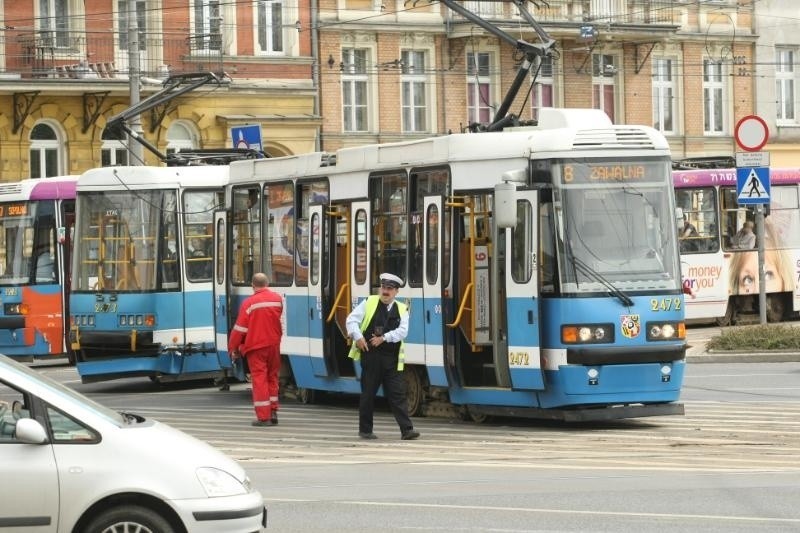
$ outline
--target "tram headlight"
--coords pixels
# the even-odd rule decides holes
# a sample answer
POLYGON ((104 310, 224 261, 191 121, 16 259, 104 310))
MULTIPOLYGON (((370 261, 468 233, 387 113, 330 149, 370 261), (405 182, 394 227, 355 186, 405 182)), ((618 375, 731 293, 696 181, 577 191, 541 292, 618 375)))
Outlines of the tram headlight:
POLYGON ((647 322, 647 341, 659 341, 680 340, 685 339, 685 324, 681 322, 668 321, 670 322, 647 322))
POLYGON ((561 340, 563 344, 588 344, 611 343, 614 341, 613 328, 612 324, 588 324, 584 325, 564 325, 561 329, 561 340))
POLYGON ((15 303, 11 304, 4 304, 4 311, 5 315, 27 315, 29 311, 29 306, 24 303, 15 303))

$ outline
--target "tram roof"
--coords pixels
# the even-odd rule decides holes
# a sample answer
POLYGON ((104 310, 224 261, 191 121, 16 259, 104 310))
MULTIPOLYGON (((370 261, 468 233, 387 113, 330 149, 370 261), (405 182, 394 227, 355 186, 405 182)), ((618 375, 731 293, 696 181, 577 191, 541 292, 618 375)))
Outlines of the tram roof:
POLYGON ((64 198, 68 199, 75 197, 76 184, 78 179, 76 175, 45 178, 38 178, 26 179, 16 182, 0 184, 0 201, 43 200, 48 200, 64 198))
POLYGON ((600 151, 607 151, 609 156, 629 150, 653 150, 654 155, 668 155, 669 145, 663 135, 654 129, 646 126, 613 125, 602 110, 548 108, 540 110, 539 125, 525 128, 511 128, 501 132, 453 134, 401 142, 341 148, 334 154, 320 152, 275 158, 232 162, 231 167, 231 183, 238 183, 254 180, 273 180, 335 175, 421 165, 451 164, 461 162, 529 159, 539 153, 543 157, 569 157, 598 156, 600 151))
POLYGON ((143 189, 152 188, 219 187, 226 185, 229 177, 229 168, 226 164, 217 166, 158 167, 152 166, 120 166, 91 169, 80 176, 77 186, 79 190, 101 190, 116 189, 123 190, 128 188, 143 189))

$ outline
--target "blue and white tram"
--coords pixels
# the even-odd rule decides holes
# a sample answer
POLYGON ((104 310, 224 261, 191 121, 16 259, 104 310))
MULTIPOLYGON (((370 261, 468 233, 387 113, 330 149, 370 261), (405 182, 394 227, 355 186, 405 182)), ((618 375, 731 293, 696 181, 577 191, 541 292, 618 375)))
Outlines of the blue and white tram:
POLYGON ((333 156, 320 153, 233 163, 225 200, 233 212, 216 216, 216 249, 225 254, 228 268, 215 279, 218 343, 224 357, 228 329, 241 300, 251 293, 249 276, 260 269, 269 275, 272 288, 286 296, 287 333, 282 346, 295 382, 307 400, 314 391, 359 392, 360 365, 350 360, 344 319, 355 304, 377 290, 379 273, 392 271, 406 281, 398 296, 410 305, 410 331, 406 343, 406 370, 410 412, 418 414, 443 399, 477 417, 493 414, 585 420, 683 413, 678 400, 684 375, 685 331, 668 143, 660 133, 648 127, 611 125, 605 114, 597 110, 542 109, 537 127, 505 132, 450 135, 415 141, 341 149, 333 156))
POLYGON ((229 170, 226 166, 152 167, 100 167, 84 173, 78 180, 74 264, 70 302, 71 344, 77 355, 77 369, 84 383, 143 375, 158 381, 196 379, 221 375, 221 368, 230 366, 230 359, 220 360, 216 351, 212 304, 212 233, 214 212, 222 206, 229 170))

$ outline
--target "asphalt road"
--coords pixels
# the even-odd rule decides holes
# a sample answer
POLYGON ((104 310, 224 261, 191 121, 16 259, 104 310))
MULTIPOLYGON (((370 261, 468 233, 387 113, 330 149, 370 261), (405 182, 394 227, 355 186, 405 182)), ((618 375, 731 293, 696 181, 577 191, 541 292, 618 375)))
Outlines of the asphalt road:
POLYGON ((417 418, 414 423, 423 434, 419 441, 403 441, 387 409, 379 413, 375 422, 379 440, 367 442, 357 438, 357 406, 355 397, 333 396, 320 406, 283 402, 280 426, 253 429, 248 423, 253 417, 247 385, 241 383, 225 394, 212 387, 196 388, 184 384, 160 387, 141 379, 82 385, 69 367, 48 367, 42 371, 110 406, 162 420, 216 446, 241 461, 266 499, 272 531, 542 531, 733 532, 800 531, 800 363, 754 364, 688 365, 684 391, 685 415, 578 425, 515 419, 495 419, 481 425, 443 418, 417 418))

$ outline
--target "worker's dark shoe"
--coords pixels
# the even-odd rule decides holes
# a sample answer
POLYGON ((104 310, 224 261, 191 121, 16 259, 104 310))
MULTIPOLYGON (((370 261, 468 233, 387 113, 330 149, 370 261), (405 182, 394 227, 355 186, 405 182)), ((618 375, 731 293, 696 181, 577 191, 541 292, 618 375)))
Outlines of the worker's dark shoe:
POLYGON ((419 438, 421 434, 417 431, 413 429, 407 431, 402 433, 401 439, 404 440, 414 440, 419 438))
POLYGON ((277 413, 272 413, 271 417, 270 422, 272 425, 278 425, 278 417, 277 413))
POLYGON ((251 422, 251 425, 256 427, 269 426, 273 425, 272 421, 270 420, 255 420, 251 422))
POLYGON ((372 440, 374 440, 378 438, 374 433, 370 432, 359 432, 359 437, 363 439, 372 440))

